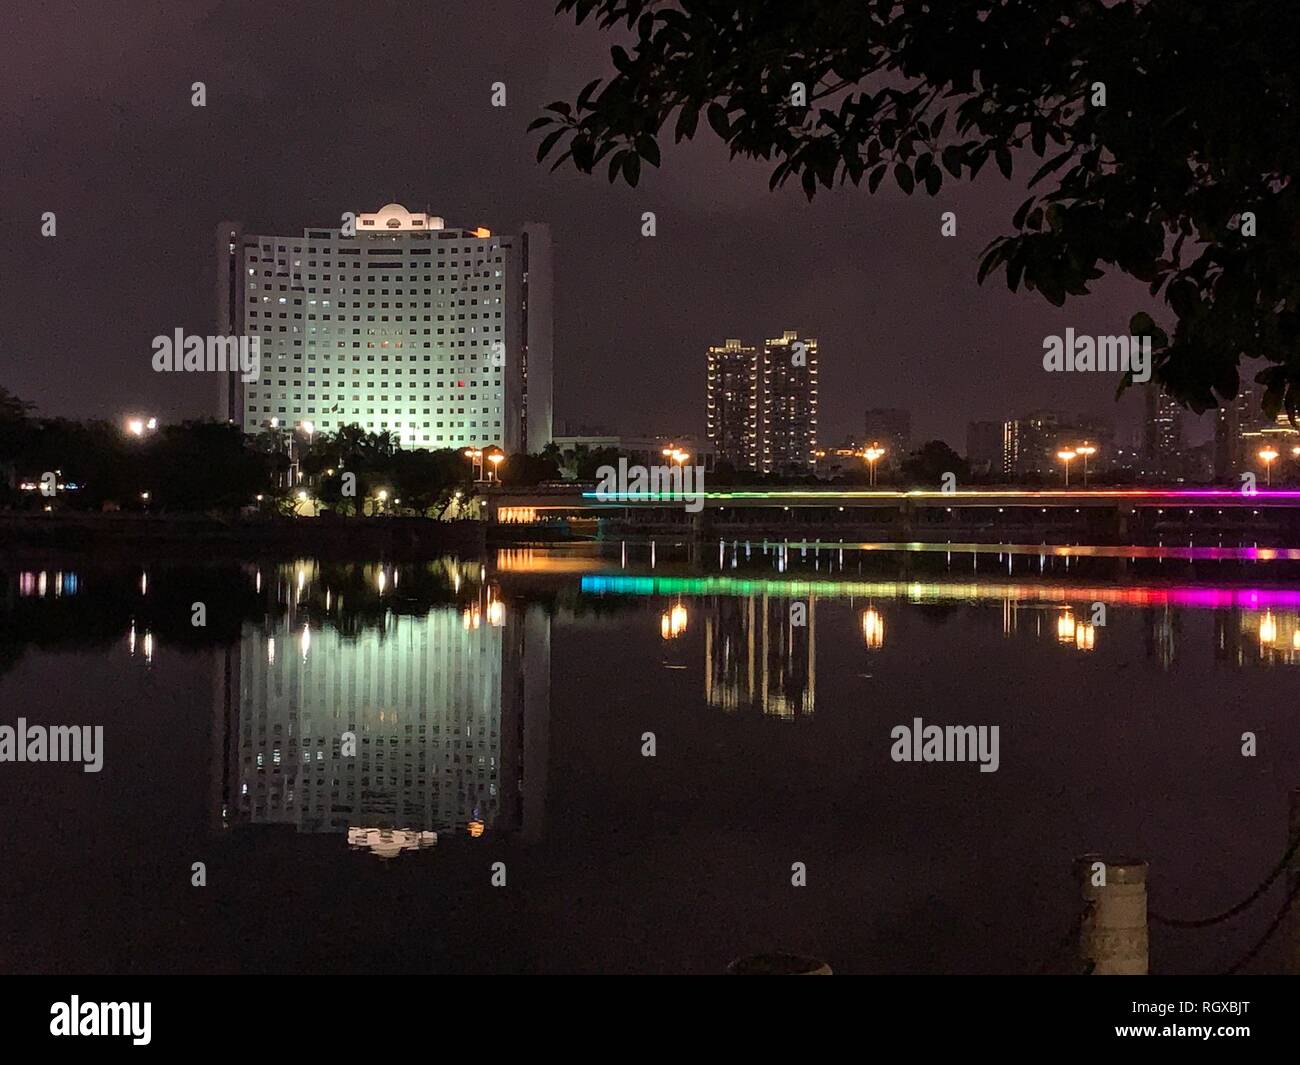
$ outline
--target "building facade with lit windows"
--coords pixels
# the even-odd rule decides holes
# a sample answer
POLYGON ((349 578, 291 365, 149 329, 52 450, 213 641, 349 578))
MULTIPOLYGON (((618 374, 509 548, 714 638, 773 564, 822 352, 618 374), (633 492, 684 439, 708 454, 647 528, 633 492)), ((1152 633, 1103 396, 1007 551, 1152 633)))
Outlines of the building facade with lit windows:
POLYGON ((356 214, 354 226, 306 230, 298 237, 246 233, 238 223, 222 223, 218 230, 218 334, 260 338, 261 373, 256 381, 222 380, 219 414, 250 432, 310 425, 309 431, 332 432, 346 425, 391 434, 401 447, 427 449, 499 446, 508 451, 538 452, 551 441, 553 344, 551 243, 548 226, 529 223, 513 235, 495 234, 486 229, 449 227, 443 218, 391 203, 372 214, 356 214))
POLYGON ((817 447, 818 412, 818 340, 785 330, 782 337, 765 341, 761 393, 760 446, 759 467, 763 473, 809 472, 814 464, 817 447))
POLYGON ((759 461, 759 396, 760 376, 758 350, 755 346, 743 344, 739 339, 727 339, 723 346, 710 346, 707 350, 707 436, 719 459, 738 469, 757 469, 759 461))

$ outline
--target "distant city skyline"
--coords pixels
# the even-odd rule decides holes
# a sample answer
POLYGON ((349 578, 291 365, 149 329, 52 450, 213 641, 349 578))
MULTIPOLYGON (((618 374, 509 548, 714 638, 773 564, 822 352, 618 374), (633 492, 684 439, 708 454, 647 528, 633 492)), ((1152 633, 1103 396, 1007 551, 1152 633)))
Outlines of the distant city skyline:
MULTIPOLYGON (((669 425, 704 435, 699 352, 729 336, 760 344, 774 323, 796 323, 834 355, 823 372, 819 437, 831 442, 857 430, 866 407, 910 409, 915 440, 941 438, 960 451, 969 421, 1001 420, 1031 409, 1113 410, 1121 438, 1141 431, 1143 400, 1135 390, 1116 404, 1110 375, 1045 374, 1041 368, 1042 338, 1068 328, 1100 334, 1125 332, 1133 310, 1149 305, 1144 286, 1108 278, 1090 295, 1054 309, 1034 293, 1010 294, 1001 281, 974 282, 980 248, 1008 226, 1032 167, 1018 165, 1011 183, 989 168, 974 183, 949 186, 938 199, 837 188, 808 205, 796 188, 769 192, 766 167, 728 157, 718 144, 664 145, 664 169, 647 171, 635 191, 538 166, 528 124, 545 103, 575 92, 574 67, 604 68, 608 41, 541 6, 502 0, 439 12, 440 62, 394 70, 387 42, 374 36, 371 13, 328 1, 313 7, 313 29, 322 39, 350 41, 349 64, 362 81, 339 78, 331 50, 299 47, 301 24, 292 11, 238 0, 167 26, 167 48, 108 9, 49 10, 40 24, 12 24, 10 58, 0 76, 9 105, 0 118, 10 161, 0 178, 5 213, 0 265, 7 284, 7 313, 0 327, 0 385, 37 404, 42 414, 113 419, 145 409, 168 421, 210 414, 213 382, 151 372, 149 338, 180 328, 203 335, 213 328, 211 232, 225 218, 292 233, 389 201, 430 206, 504 233, 535 217, 550 222, 555 242, 555 416, 573 422, 604 421, 626 431, 669 425), (473 48, 486 18, 498 33, 491 62, 473 48), (940 212, 956 213, 957 236, 940 236, 940 212), (500 79, 508 89, 507 107, 493 107, 491 85, 500 79), (206 82, 206 107, 191 107, 190 85, 206 82), (41 237, 41 215, 57 215, 57 237, 41 237), (656 213, 656 236, 641 236, 643 212, 656 213)), ((426 5, 395 3, 392 18, 418 25, 430 16, 426 5)), ((1192 441, 1213 435, 1213 414, 1187 420, 1192 441)))

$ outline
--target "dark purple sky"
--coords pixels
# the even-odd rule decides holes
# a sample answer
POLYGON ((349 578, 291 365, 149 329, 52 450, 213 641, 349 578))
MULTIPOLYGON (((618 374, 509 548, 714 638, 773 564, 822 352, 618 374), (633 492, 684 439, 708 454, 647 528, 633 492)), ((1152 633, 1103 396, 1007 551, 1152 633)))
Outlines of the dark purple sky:
POLYGON ((0 383, 52 414, 112 417, 139 410, 171 418, 212 413, 210 376, 153 374, 150 339, 176 329, 212 332, 212 240, 215 223, 230 217, 266 233, 337 224, 343 210, 372 210, 393 199, 504 232, 526 218, 551 222, 556 240, 556 417, 634 430, 685 432, 703 428, 704 348, 734 335, 756 343, 790 328, 820 338, 823 439, 859 430, 864 407, 901 406, 913 410, 914 433, 964 447, 967 420, 1004 418, 1039 406, 1116 413, 1121 429, 1137 426, 1135 395, 1114 408, 1112 378, 1042 372, 1042 337, 1072 326, 1080 333, 1120 333, 1145 300, 1144 286, 1117 279, 1059 310, 1032 294, 1011 295, 1000 275, 981 288, 974 283, 980 248, 1008 226, 1029 167, 1019 166, 1013 183, 988 167, 975 185, 946 185, 939 198, 846 188, 807 203, 795 188, 769 193, 766 166, 730 161, 710 130, 695 145, 665 148, 663 164, 634 189, 534 164, 537 137, 524 131, 546 102, 568 96, 605 69, 606 37, 553 15, 550 0, 477 0, 345 3, 162 0, 7 5, 0 19, 6 59, 0 66, 0 284, 0 383), (959 236, 940 237, 940 212, 957 212, 959 236), (489 106, 493 81, 508 85, 508 107, 489 106), (43 211, 57 212, 57 238, 39 235, 43 211), (640 215, 657 212, 658 236, 640 237, 640 215), (207 108, 189 104, 194 81, 207 84, 207 108))

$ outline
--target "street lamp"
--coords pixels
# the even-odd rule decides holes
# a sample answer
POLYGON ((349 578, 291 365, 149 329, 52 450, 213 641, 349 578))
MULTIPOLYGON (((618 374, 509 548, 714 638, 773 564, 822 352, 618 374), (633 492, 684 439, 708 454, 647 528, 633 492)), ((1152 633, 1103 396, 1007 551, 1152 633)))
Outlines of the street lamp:
POLYGON ((1083 486, 1087 488, 1088 466, 1088 460, 1090 456, 1096 453, 1097 448, 1085 442, 1083 445, 1076 448, 1077 453, 1083 456, 1083 486))
POLYGON ((505 459, 505 455, 500 452, 495 452, 487 456, 488 460, 494 465, 492 471, 495 475, 495 479, 500 482, 499 469, 499 464, 505 459))
POLYGON ((472 448, 466 448, 463 452, 464 456, 471 459, 472 471, 476 471, 475 480, 481 480, 483 476, 483 469, 482 465, 483 455, 482 449, 472 448))
POLYGON ((864 450, 863 454, 869 466, 870 482, 871 487, 875 485, 875 464, 884 454, 885 450, 874 441, 871 445, 864 450))
POLYGON ((688 452, 679 448, 674 444, 662 449, 662 454, 681 466, 689 456, 688 452))
POLYGON ((1271 464, 1279 457, 1279 452, 1270 445, 1259 450, 1257 454, 1259 458, 1265 463, 1266 469, 1266 484, 1271 485, 1271 464))
POLYGON ((1057 452, 1057 458, 1064 462, 1065 480, 1065 486, 1068 487, 1069 481, 1069 464, 1076 456, 1076 451, 1069 449, 1064 449, 1057 452))

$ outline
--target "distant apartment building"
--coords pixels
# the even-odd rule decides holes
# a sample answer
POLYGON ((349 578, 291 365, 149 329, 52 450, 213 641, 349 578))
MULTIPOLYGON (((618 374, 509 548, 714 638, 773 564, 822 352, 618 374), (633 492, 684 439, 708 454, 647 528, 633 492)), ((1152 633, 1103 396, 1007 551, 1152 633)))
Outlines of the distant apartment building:
POLYGON ((908 410, 893 408, 867 409, 864 419, 864 445, 878 444, 886 450, 882 460, 887 467, 897 468, 906 457, 912 448, 911 416, 908 410))
POLYGON ((786 330, 781 337, 764 341, 759 430, 761 443, 758 468, 765 473, 789 473, 810 472, 815 461, 818 421, 818 340, 786 330))
POLYGON ((647 466, 670 465, 674 462, 673 452, 685 452, 687 457, 682 460, 684 465, 703 466, 707 472, 713 470, 719 457, 711 440, 703 440, 694 434, 630 434, 600 431, 556 435, 553 441, 559 451, 563 468, 571 468, 577 456, 583 452, 591 453, 606 450, 614 450, 627 457, 630 463, 647 466))
POLYGON ((1096 449, 1088 458, 1088 467, 1093 470, 1109 469, 1115 457, 1115 436, 1113 426, 1101 419, 1089 416, 1077 416, 1057 411, 1038 411, 1004 423, 1003 434, 1002 472, 1007 480, 1032 480, 1053 477, 1062 472, 1063 464, 1058 455, 1062 450, 1074 450, 1081 446, 1090 446, 1096 449))
POLYGON ((246 233, 239 223, 221 223, 217 239, 218 334, 259 338, 262 374, 254 381, 223 380, 219 412, 251 434, 269 428, 329 431, 348 425, 391 434, 401 447, 431 449, 495 445, 510 451, 540 452, 552 436, 552 272, 549 228, 526 223, 516 235, 501 235, 480 227, 448 227, 443 218, 390 203, 374 214, 357 214, 353 224, 283 236, 246 233))
POLYGON ((1243 388, 1235 399, 1219 409, 1215 432, 1214 465, 1216 480, 1234 479, 1244 472, 1262 473, 1265 469, 1258 453, 1270 448, 1278 452, 1280 463, 1293 462, 1293 449, 1300 446, 1300 433, 1291 424, 1284 411, 1271 418, 1262 411, 1262 390, 1256 386, 1243 388))
POLYGON ((1178 402, 1157 386, 1149 383, 1144 394, 1144 421, 1142 443, 1143 460, 1141 473, 1148 478, 1179 478, 1184 475, 1183 460, 1184 442, 1184 410, 1178 402))
POLYGON ((759 465, 759 412, 760 372, 757 346, 745 346, 739 339, 727 339, 723 346, 709 346, 707 353, 707 436, 719 460, 727 462, 736 468, 756 469, 759 465))
POLYGON ((1004 423, 991 421, 973 421, 968 424, 966 455, 969 468, 973 474, 1000 478, 1004 472, 1003 463, 1004 423))

